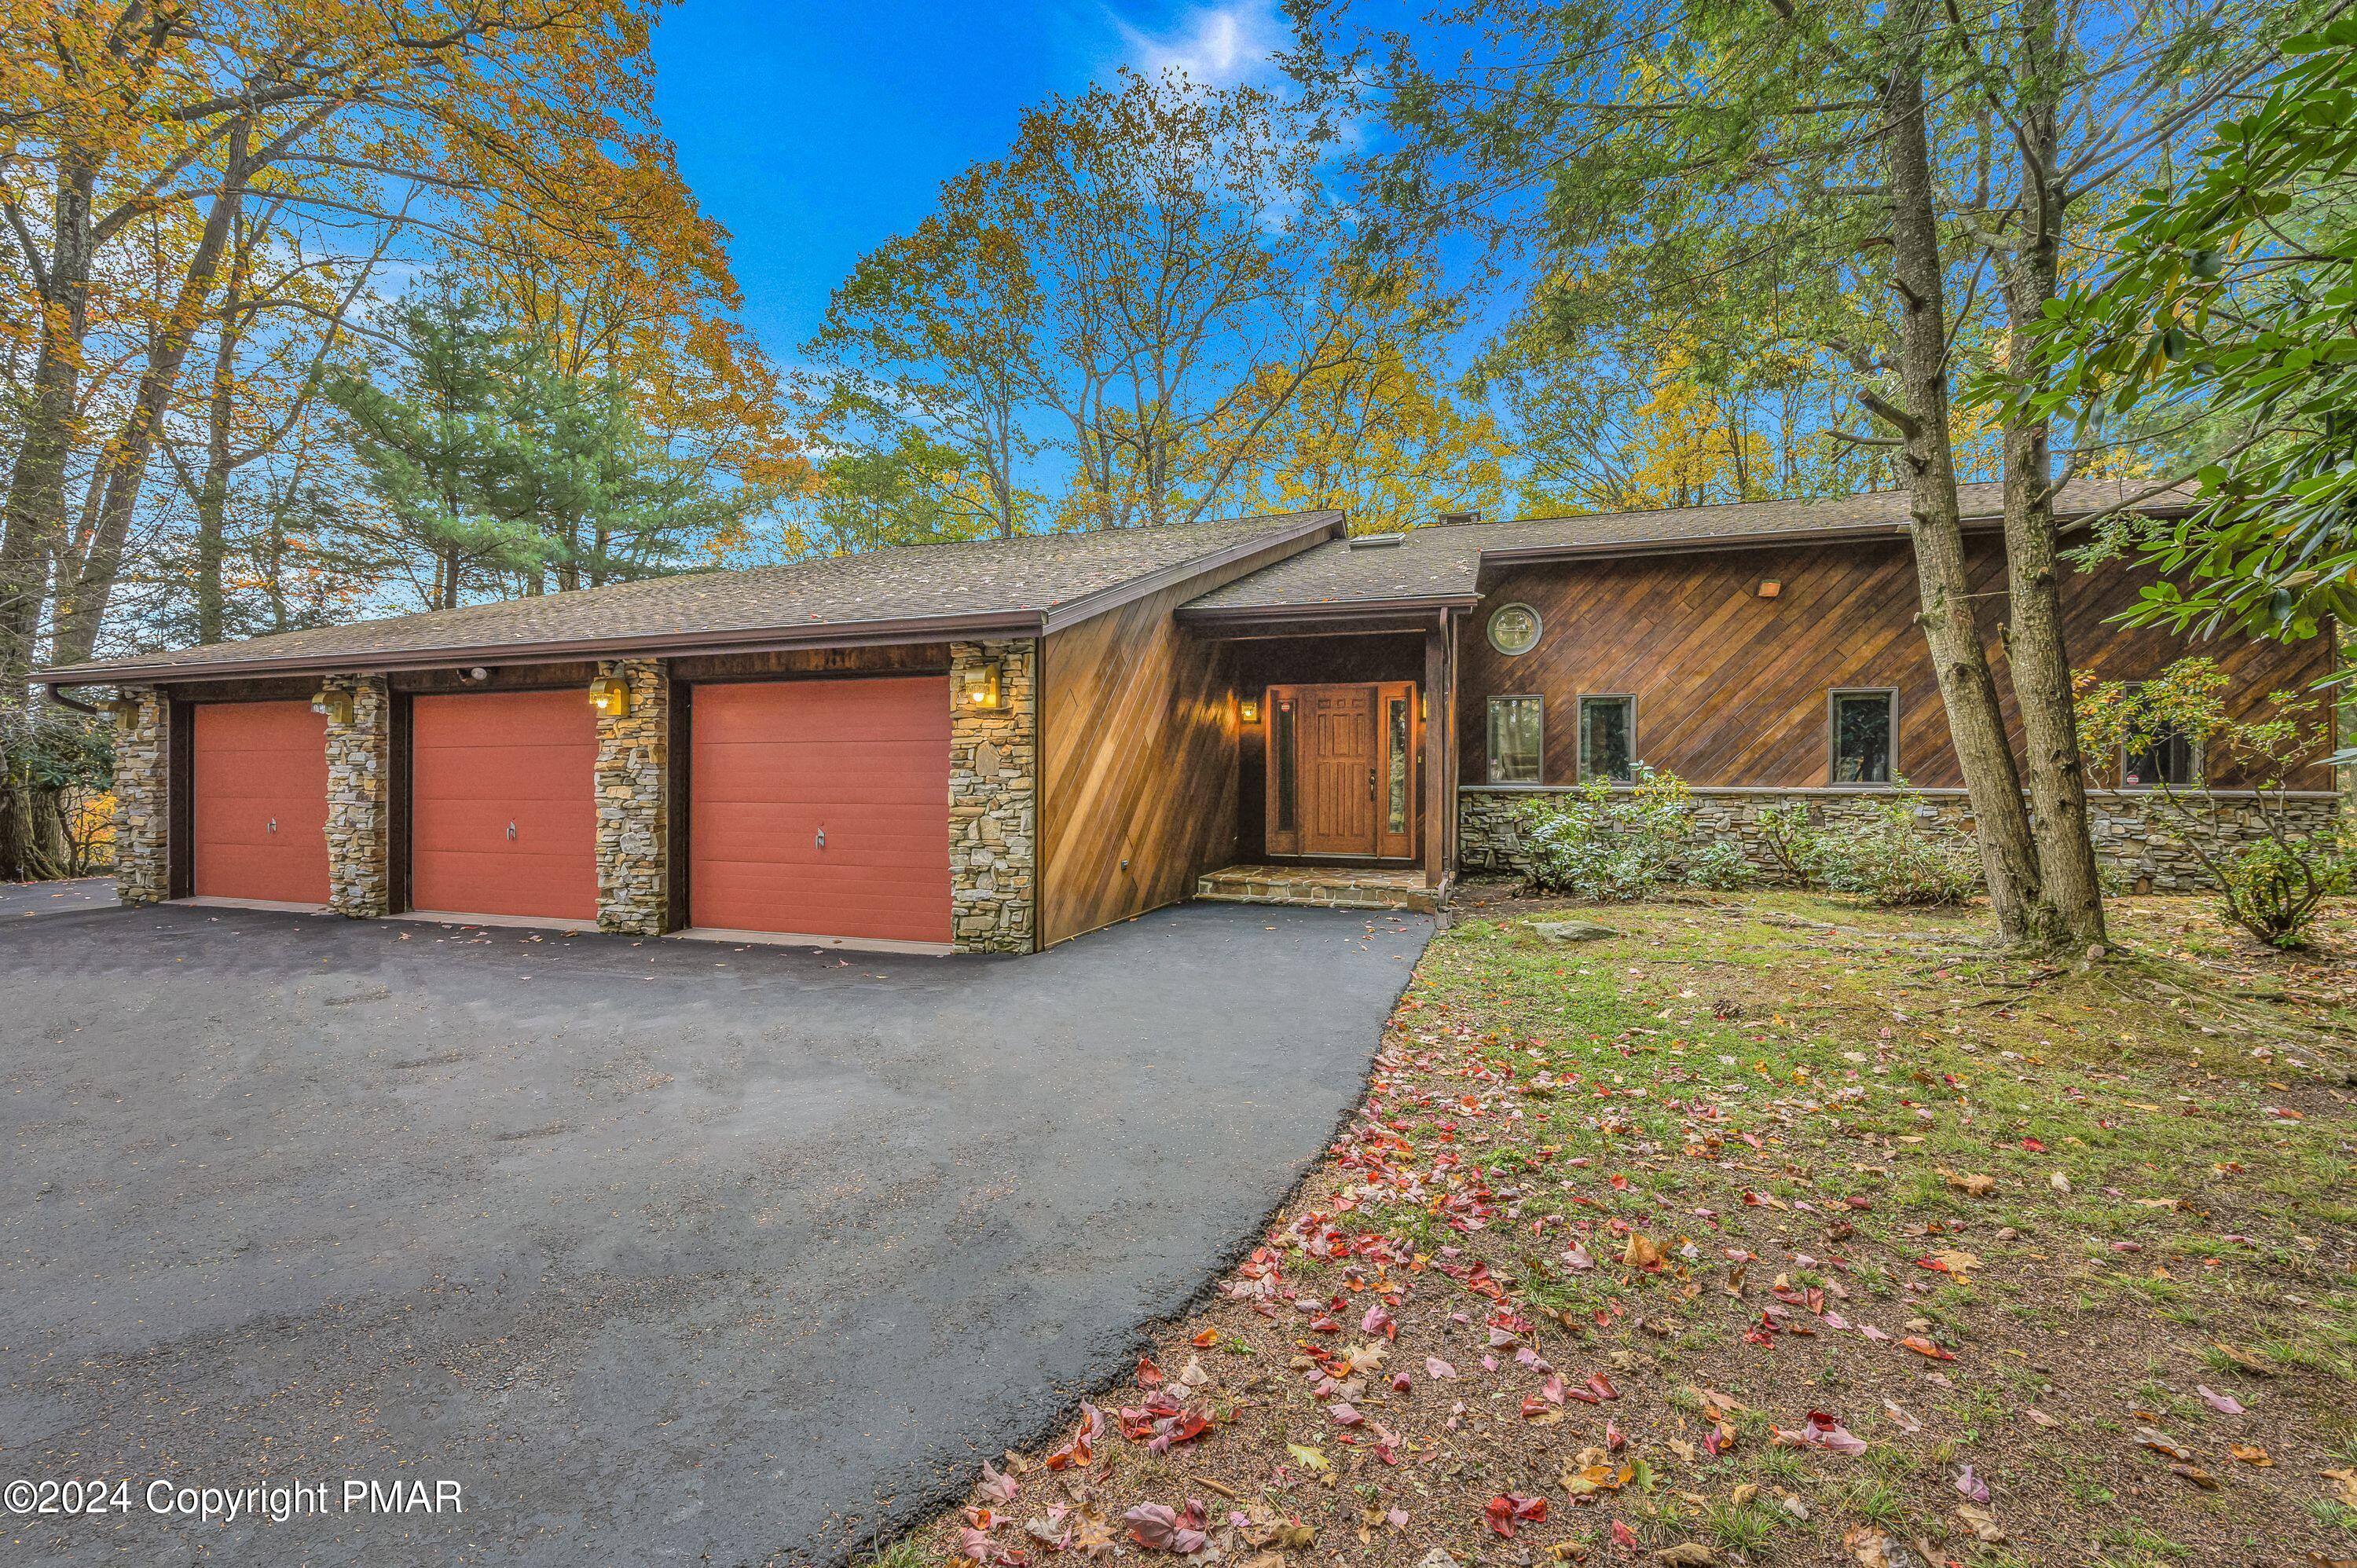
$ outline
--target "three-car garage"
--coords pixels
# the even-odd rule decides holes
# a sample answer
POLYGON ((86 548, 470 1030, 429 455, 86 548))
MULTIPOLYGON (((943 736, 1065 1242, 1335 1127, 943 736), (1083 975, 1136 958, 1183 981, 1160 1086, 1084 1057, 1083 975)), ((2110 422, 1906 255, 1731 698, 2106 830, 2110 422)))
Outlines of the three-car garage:
MULTIPOLYGON (((673 877, 688 932, 947 948, 952 925, 948 836, 952 700, 944 673, 678 682, 672 697, 683 717, 673 727, 673 877)), ((390 781, 397 911, 423 916, 586 927, 598 917, 599 724, 580 682, 533 689, 404 692, 393 703, 395 779, 390 781)), ((189 736, 189 892, 200 899, 310 908, 328 903, 328 720, 307 701, 191 702, 184 710, 189 736)))

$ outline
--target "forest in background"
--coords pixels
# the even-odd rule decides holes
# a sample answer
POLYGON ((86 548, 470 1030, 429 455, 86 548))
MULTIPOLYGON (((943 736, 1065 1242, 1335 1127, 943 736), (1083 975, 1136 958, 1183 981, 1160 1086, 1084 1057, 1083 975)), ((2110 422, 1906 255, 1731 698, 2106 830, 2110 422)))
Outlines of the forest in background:
MULTIPOLYGON (((723 565, 883 545, 1336 506, 1371 531, 1453 511, 1534 515, 1837 493, 2004 477, 2033 521, 2054 481, 2084 471, 2165 481, 2347 432, 2324 410, 2211 398, 2217 360, 2179 351, 2196 320, 2138 305, 2185 280, 2148 267, 2125 317, 2086 285, 2134 262, 2133 218, 2194 172, 2221 166, 2218 130, 2261 108, 2298 27, 2330 23, 2339 8, 2212 0, 1800 9, 1613 0, 1424 7, 1297 3, 1280 85, 1216 88, 1135 70, 1026 110, 1005 153, 945 180, 927 218, 864 255, 834 290, 819 331, 783 364, 744 329, 724 231, 698 209, 652 112, 651 0, 0 0, 0 711, 12 787, 0 798, 0 860, 16 865, 54 825, 27 818, 23 790, 84 762, 26 686, 38 665, 723 565), (1928 251, 1905 253, 1910 201, 1928 251)), ((2347 161, 2314 146, 2264 177, 2292 196, 2211 252, 2202 323, 2233 325, 2324 278, 2348 247, 2347 161)), ((2336 610, 2312 532, 2286 545, 2261 602, 2189 597, 2198 612, 2296 633, 2336 610)), ((2177 542, 2179 566, 2229 578, 2253 542, 2204 556, 2208 536, 2177 542)), ((2120 523, 2069 547, 2165 549, 2120 523)), ((2327 501, 2311 521, 2345 542, 2348 510, 2327 501)))

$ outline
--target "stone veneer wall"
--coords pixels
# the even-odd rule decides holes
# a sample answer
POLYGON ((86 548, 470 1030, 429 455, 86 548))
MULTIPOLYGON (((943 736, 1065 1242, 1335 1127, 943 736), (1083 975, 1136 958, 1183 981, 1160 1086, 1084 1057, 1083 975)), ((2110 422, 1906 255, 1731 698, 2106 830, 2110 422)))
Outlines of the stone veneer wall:
POLYGON ((665 666, 654 660, 620 660, 599 662, 599 678, 621 677, 628 682, 630 700, 627 715, 598 714, 596 770, 598 925, 603 931, 657 936, 670 929, 669 887, 670 817, 668 753, 672 684, 665 666))
MULTIPOLYGON (((2232 850, 2266 835, 2249 791, 2220 791, 2218 826, 2189 823, 2150 792, 2093 791, 2089 796, 2091 833, 2098 856, 2132 886, 2160 891, 2192 891, 2212 886, 2187 845, 2188 831, 2199 832, 2207 843, 2232 850)), ((1735 841, 1764 873, 1778 869, 1759 841, 1759 814, 1763 808, 1805 801, 1815 822, 1835 822, 1867 811, 1884 791, 1867 789, 1695 789, 1693 795, 1699 827, 1735 841)), ((1526 799, 1566 792, 1566 788, 1466 786, 1459 792, 1460 864, 1465 870, 1501 872, 1522 869, 1518 812, 1526 799)), ((2279 804, 2295 832, 2313 832, 2330 825, 2338 809, 2337 798, 2322 791, 2288 794, 2279 804)), ((1968 832, 1974 821, 1963 789, 1921 790, 1926 813, 1949 825, 1968 832)))
POLYGON ((165 902, 170 896, 169 876, 168 700, 153 688, 123 687, 120 700, 135 704, 135 709, 117 713, 113 791, 116 802, 114 824, 114 864, 118 898, 125 905, 165 902))
POLYGON ((1037 768, 1038 764, 1037 642, 1020 641, 951 644, 952 733, 949 825, 954 947, 961 951, 1028 953, 1036 948, 1037 768), (1002 661, 1001 707, 976 711, 962 700, 967 675, 992 658, 1002 661))
POLYGON ((326 826, 329 876, 329 908, 351 918, 375 918, 388 913, 390 890, 391 694, 387 679, 381 675, 330 675, 321 680, 321 691, 349 693, 353 703, 349 724, 329 718, 327 725, 328 809, 326 826))

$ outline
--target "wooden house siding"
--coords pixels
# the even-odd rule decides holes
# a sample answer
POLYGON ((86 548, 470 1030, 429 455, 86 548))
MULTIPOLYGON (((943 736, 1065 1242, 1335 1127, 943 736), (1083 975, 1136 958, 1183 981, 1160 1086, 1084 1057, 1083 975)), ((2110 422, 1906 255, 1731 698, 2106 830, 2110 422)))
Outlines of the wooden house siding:
MULTIPOLYGON (((1577 782, 1577 696, 1635 694, 1637 757, 1699 786, 1816 787, 1830 783, 1829 692, 1885 687, 1898 692, 1897 771, 1920 788, 1962 784, 1930 656, 1914 621, 1919 603, 1910 548, 1903 542, 1775 548, 1527 565, 1498 575, 1459 639, 1462 781, 1488 780, 1486 700, 1492 695, 1536 693, 1545 699, 1544 784, 1577 782), (1535 649, 1516 658, 1500 655, 1485 635, 1491 612, 1516 601, 1538 610, 1544 628, 1535 649), (1764 578, 1781 584, 1776 598, 1757 596, 1764 578)), ((2136 599, 2141 574, 2118 562, 2065 580, 2066 637, 2075 665, 2107 679, 2145 679, 2190 652, 2213 657, 2232 678, 2228 707, 2240 717, 2265 714, 2270 691, 2304 688, 2330 671, 2329 639, 2286 645, 2236 636, 2200 642, 2106 623, 2136 599)), ((1975 590, 2017 748, 2019 726, 1996 631, 2006 616, 2002 544, 1984 534, 1970 545, 1975 590)), ((2299 786, 2329 789, 2329 773, 2319 767, 2299 786)))
POLYGON ((1189 634, 1171 613, 1210 585, 1200 582, 1178 585, 1049 636, 1041 643, 1039 931, 1043 947, 1187 897, 1200 874, 1227 862, 1235 844, 1238 727, 1226 647, 1189 634))

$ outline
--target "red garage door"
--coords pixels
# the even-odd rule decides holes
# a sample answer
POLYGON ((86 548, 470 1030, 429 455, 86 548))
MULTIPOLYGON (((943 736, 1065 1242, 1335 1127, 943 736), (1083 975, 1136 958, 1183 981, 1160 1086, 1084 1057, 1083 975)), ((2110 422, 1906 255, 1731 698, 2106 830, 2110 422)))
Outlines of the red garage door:
POLYGON ((325 718, 302 701, 199 704, 193 709, 193 796, 192 890, 196 896, 323 905, 330 896, 326 827, 328 775, 325 718))
POLYGON ((413 702, 411 804, 411 907, 420 911, 590 920, 596 917, 595 811, 596 716, 585 691, 568 688, 559 691, 415 697, 413 702))
POLYGON ((948 824, 950 704, 946 677, 930 676, 697 686, 691 705, 690 901, 693 925, 706 928, 862 939, 947 943, 952 936, 948 824))

